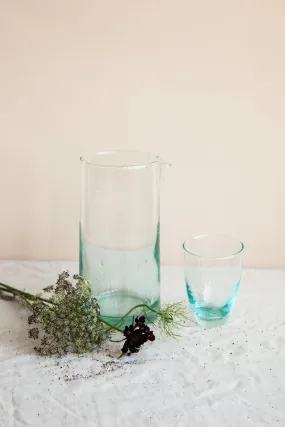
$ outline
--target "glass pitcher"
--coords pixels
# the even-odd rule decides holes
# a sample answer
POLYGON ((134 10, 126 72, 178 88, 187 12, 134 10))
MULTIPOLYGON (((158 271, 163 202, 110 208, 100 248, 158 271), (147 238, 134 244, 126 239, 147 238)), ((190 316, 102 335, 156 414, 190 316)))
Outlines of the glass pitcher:
MULTIPOLYGON (((93 293, 100 303, 101 313, 110 323, 116 323, 131 309, 136 305, 145 304, 155 309, 160 309, 160 184, 164 167, 169 165, 156 156, 148 153, 129 151, 98 152, 89 160, 81 158, 82 168, 82 190, 80 232, 80 274, 86 277, 93 284, 93 293)), ((140 306, 125 319, 125 323, 131 322, 132 316, 142 314, 143 310, 140 306)), ((153 320, 154 316, 151 311, 146 311, 146 316, 153 320)))

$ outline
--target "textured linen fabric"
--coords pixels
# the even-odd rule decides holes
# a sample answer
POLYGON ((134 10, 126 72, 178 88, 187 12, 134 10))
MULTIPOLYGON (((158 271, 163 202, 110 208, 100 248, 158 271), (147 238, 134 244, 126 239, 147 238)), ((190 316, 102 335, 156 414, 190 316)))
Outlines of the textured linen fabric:
MULTIPOLYGON (((62 358, 41 358, 34 353, 33 344, 27 337, 27 312, 17 303, 0 300, 0 427, 84 427, 157 427, 187 427, 216 427, 285 426, 285 271, 250 270, 245 272, 233 314, 225 326, 206 330, 191 321, 182 331, 182 337, 177 340, 159 338, 153 343, 148 343, 138 355, 117 360, 117 356, 120 352, 120 344, 108 344, 100 352, 81 357, 69 356, 62 358)), ((77 263, 67 262, 35 262, 1 261, 0 266, 0 281, 35 292, 48 284, 52 284, 63 269, 69 269, 73 274, 77 269, 77 263)), ((186 300, 186 295, 182 268, 163 267, 162 272, 162 301, 175 301, 186 300)))

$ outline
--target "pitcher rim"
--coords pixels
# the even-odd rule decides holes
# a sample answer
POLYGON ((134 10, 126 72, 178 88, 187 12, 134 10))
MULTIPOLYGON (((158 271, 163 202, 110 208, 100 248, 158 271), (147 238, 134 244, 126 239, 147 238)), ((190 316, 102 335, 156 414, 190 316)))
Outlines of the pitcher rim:
POLYGON ((128 153, 141 154, 148 155, 153 158, 153 160, 146 162, 138 162, 119 164, 118 165, 114 164, 102 164, 98 163, 95 161, 91 161, 84 156, 80 156, 80 161, 85 164, 97 167, 118 168, 126 168, 139 167, 151 165, 157 163, 163 164, 167 164, 167 162, 165 162, 158 156, 152 153, 147 151, 137 150, 108 150, 106 151, 102 151, 96 152, 92 155, 94 156, 98 156, 114 154, 121 153, 128 153))

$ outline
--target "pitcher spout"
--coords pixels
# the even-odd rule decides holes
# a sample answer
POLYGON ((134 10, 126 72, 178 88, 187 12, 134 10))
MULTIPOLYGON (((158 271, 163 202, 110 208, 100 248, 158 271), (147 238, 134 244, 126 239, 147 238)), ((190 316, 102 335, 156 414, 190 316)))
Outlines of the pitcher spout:
POLYGON ((171 163, 167 162, 163 159, 160 157, 158 157, 157 160, 157 162, 160 167, 159 170, 160 168, 160 178, 163 179, 164 177, 164 172, 171 167, 171 163))

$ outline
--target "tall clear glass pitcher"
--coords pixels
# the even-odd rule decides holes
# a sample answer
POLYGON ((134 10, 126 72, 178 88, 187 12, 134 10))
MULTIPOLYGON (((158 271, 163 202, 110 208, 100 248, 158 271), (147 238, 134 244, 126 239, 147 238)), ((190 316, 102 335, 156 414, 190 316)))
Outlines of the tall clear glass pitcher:
MULTIPOLYGON (((80 233, 80 273, 92 282, 94 296, 98 298, 101 309, 101 315, 114 324, 133 307, 140 304, 146 304, 158 310, 160 304, 160 183, 164 167, 169 166, 158 157, 148 153, 129 151, 98 152, 90 160, 81 158, 82 166, 82 191, 80 233)), ((131 316, 142 312, 142 308, 138 308, 131 316)), ((148 316, 152 317, 152 313, 148 312, 148 316)))

